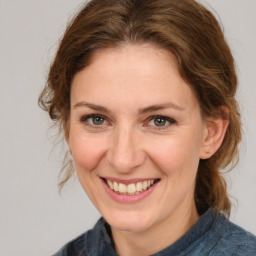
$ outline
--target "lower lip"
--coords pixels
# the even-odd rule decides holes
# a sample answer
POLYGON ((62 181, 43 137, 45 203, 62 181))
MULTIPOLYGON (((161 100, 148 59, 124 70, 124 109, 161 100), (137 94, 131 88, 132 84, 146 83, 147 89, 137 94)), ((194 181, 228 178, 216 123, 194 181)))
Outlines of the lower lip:
POLYGON ((152 186, 148 189, 139 193, 134 195, 120 194, 115 192, 106 184, 104 180, 101 179, 103 186, 105 190, 112 199, 120 203, 136 203, 148 197, 154 190, 157 186, 159 182, 159 181, 152 186))

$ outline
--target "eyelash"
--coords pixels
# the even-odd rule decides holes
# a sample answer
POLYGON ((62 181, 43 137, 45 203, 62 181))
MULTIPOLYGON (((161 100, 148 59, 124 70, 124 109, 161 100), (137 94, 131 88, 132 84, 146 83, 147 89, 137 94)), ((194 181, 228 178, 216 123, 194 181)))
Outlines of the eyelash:
POLYGON ((105 122, 108 119, 102 115, 96 114, 91 114, 89 115, 83 116, 80 121, 85 124, 94 128, 101 128, 99 127, 103 125, 98 125, 89 123, 88 119, 89 120, 91 118, 97 118, 104 119, 105 122))
MULTIPOLYGON (((174 119, 167 117, 163 115, 153 115, 148 118, 145 126, 152 126, 148 124, 150 123, 150 122, 155 120, 160 119, 164 121, 167 121, 169 124, 162 126, 157 126, 152 125, 153 128, 159 130, 165 129, 171 125, 176 123, 176 121, 174 119)), ((105 116, 97 114, 91 114, 89 115, 83 116, 80 121, 86 125, 97 129, 97 128, 101 128, 104 124, 100 124, 98 125, 90 123, 89 122, 88 120, 91 118, 98 118, 103 119, 103 122, 106 122, 107 120, 107 118, 105 116)))
POLYGON ((169 124, 162 126, 156 127, 158 126, 154 126, 155 129, 160 130, 168 128, 169 126, 176 123, 177 122, 173 119, 169 117, 167 117, 163 115, 153 115, 155 116, 151 116, 148 120, 149 120, 148 123, 155 120, 160 119, 168 122, 169 124))

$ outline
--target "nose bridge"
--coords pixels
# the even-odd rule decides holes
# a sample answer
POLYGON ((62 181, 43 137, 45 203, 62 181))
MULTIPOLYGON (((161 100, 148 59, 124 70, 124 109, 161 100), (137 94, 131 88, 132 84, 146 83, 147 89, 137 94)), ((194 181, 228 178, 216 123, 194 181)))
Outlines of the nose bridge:
POLYGON ((129 172, 133 170, 142 164, 144 160, 144 154, 142 149, 139 143, 139 135, 136 131, 131 125, 127 124, 123 124, 114 130, 111 142, 111 144, 109 147, 108 153, 107 155, 109 163, 117 170, 115 171, 126 173, 124 172, 129 172))

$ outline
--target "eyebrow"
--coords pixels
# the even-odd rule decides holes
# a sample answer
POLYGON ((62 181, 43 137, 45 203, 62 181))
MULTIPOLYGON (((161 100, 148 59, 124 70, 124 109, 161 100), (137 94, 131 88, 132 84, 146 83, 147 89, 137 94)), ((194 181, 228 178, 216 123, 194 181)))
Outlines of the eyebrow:
POLYGON ((139 114, 145 114, 151 112, 157 111, 165 109, 173 109, 181 111, 186 109, 185 108, 176 104, 172 103, 168 103, 166 104, 158 104, 147 107, 139 110, 139 114))
POLYGON ((87 107, 94 110, 102 112, 109 113, 110 111, 106 108, 102 106, 89 103, 85 102, 81 101, 83 102, 79 102, 74 105, 73 108, 82 107, 87 107))
MULTIPOLYGON (((145 114, 151 112, 157 111, 165 109, 173 109, 181 111, 186 109, 185 108, 173 103, 168 103, 166 104, 158 104, 149 106, 145 108, 139 109, 138 113, 141 114, 145 114)), ((73 108, 82 107, 87 107, 91 109, 105 113, 110 113, 110 111, 106 108, 102 106, 82 101, 77 103, 73 106, 73 108)))

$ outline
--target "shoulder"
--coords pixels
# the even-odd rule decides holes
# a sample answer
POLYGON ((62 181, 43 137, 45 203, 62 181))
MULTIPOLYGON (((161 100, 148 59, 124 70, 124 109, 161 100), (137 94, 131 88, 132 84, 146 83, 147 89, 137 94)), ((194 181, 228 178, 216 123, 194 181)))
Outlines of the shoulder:
POLYGON ((77 256, 81 255, 81 254, 84 249, 84 245, 86 242, 88 236, 89 230, 78 237, 64 245, 58 252, 53 255, 54 256, 65 256, 72 255, 77 256))
POLYGON ((90 242, 92 239, 92 230, 88 230, 88 231, 82 234, 76 238, 66 244, 55 254, 52 256, 67 256, 72 255, 74 256, 87 255, 86 252, 91 243, 90 242))
POLYGON ((220 236, 215 246, 211 252, 210 256, 216 256, 214 255, 223 256, 235 255, 238 256, 249 256, 256 255, 256 236, 233 223, 224 217, 221 217, 223 221, 219 222, 222 224, 220 236))
POLYGON ((103 246, 104 247, 106 247, 106 243, 105 240, 106 240, 104 232, 105 232, 104 227, 104 220, 100 219, 96 224, 93 229, 87 231, 65 245, 55 254, 52 256, 71 256, 69 255, 76 256, 97 255, 102 255, 97 251, 101 249, 100 248, 104 250, 103 246))

